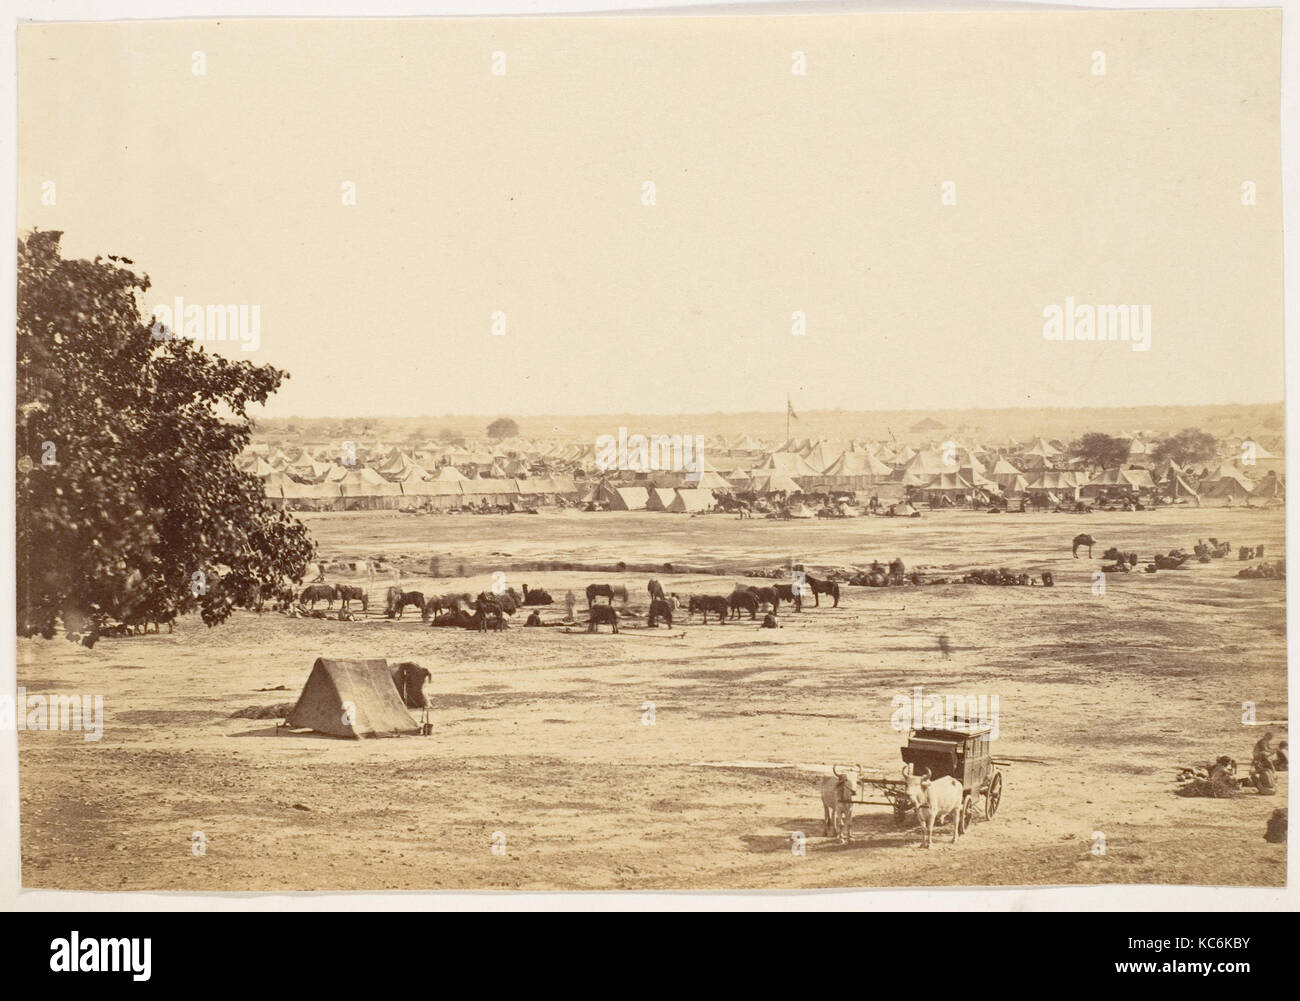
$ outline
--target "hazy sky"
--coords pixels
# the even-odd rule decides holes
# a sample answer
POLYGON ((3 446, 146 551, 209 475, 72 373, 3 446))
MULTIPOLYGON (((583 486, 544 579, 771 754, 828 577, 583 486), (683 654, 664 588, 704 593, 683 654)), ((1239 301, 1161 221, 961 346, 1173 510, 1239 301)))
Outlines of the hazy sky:
POLYGON ((259 350, 220 349, 292 372, 268 413, 281 415, 687 412, 782 409, 787 391, 805 406, 849 409, 1272 401, 1283 398, 1278 11, 1221 12, 722 18, 180 22, 20 27, 20 228, 63 229, 66 254, 126 254, 155 281, 147 303, 257 304, 261 315, 259 350), (1151 347, 1044 340, 1043 309, 1074 301, 1151 306, 1151 347), (1242 205, 1242 182, 1255 183, 1258 205, 1242 205), (492 335, 493 312, 505 312, 506 335, 492 335), (793 52, 806 54, 806 76, 792 74, 793 52), (943 182, 955 183, 956 205, 941 204, 943 182), (806 313, 807 334, 792 335, 794 312, 806 313), (343 182, 355 183, 356 205, 343 205, 343 182), (493 75, 493 52, 505 52, 505 75, 493 75), (643 205, 643 182, 654 182, 656 205, 643 205))

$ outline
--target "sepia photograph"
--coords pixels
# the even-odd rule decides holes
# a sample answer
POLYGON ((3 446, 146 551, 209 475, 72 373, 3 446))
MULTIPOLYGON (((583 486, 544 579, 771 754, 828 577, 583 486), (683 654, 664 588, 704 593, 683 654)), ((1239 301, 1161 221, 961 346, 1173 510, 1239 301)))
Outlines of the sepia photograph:
POLYGON ((111 893, 802 891, 949 888, 1287 887, 1289 725, 1286 610, 1286 409, 1281 9, 810 12, 630 16, 27 20, 16 24, 15 672, 0 694, 0 728, 15 745, 19 889, 111 893))

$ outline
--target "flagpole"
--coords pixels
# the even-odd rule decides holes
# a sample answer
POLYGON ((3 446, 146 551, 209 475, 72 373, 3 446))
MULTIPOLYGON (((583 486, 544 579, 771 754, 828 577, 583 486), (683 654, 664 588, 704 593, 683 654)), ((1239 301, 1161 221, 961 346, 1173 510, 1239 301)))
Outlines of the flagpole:
POLYGON ((792 410, 789 394, 787 394, 787 447, 790 440, 790 420, 791 408, 792 410))

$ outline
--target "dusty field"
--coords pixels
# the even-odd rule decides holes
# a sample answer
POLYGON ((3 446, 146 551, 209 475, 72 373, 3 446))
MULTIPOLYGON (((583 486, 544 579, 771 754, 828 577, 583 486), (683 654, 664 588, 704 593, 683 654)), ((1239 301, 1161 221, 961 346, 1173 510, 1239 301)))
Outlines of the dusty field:
MULTIPOLYGON (((642 606, 646 575, 513 571, 528 561, 648 562, 744 568, 801 559, 813 567, 903 557, 910 566, 1000 566, 1056 573, 1056 588, 846 588, 842 605, 783 615, 784 629, 760 632, 750 623, 592 636, 517 627, 498 635, 425 628, 417 617, 347 623, 242 614, 215 631, 188 620, 171 635, 101 642, 92 652, 58 642, 20 641, 19 681, 30 693, 104 694, 107 724, 98 744, 72 732, 19 734, 24 886, 116 890, 763 888, 969 884, 1153 883, 1283 885, 1286 847, 1263 841, 1266 818, 1287 796, 1208 800, 1174 796, 1174 768, 1228 752, 1246 767, 1257 731, 1241 725, 1243 701, 1256 702, 1259 720, 1287 719, 1283 582, 1236 580, 1237 559, 1152 575, 1110 576, 1105 596, 1092 595, 1090 574, 1102 561, 1071 560, 1068 541, 1079 530, 1144 556, 1211 536, 1284 552, 1282 511, 1198 509, 1123 514, 1003 516, 951 511, 914 521, 776 522, 631 514, 419 518, 387 513, 311 517, 323 555, 438 556, 443 574, 465 562, 469 578, 404 578, 405 587, 437 591, 484 589, 494 568, 560 596, 595 580, 624 581, 642 606), (1000 813, 951 847, 942 835, 929 852, 883 808, 858 808, 851 846, 822 839, 818 768, 849 761, 897 770, 904 735, 890 729, 891 699, 920 684, 930 693, 998 696, 998 757, 1012 758, 1000 813), (433 672, 433 736, 357 742, 277 733, 272 722, 229 717, 247 706, 293 701, 317 656, 416 659, 433 672), (792 853, 792 832, 807 834, 805 855, 792 853), (644 703, 655 703, 655 726, 642 725, 644 703), (192 853, 193 832, 203 832, 206 855, 192 853), (1096 831, 1105 835, 1105 855, 1090 853, 1096 831), (506 854, 492 854, 494 832, 505 835, 506 854), (950 636, 951 657, 939 653, 938 635, 950 636)), ((726 592, 737 577, 657 573, 669 591, 726 592)))

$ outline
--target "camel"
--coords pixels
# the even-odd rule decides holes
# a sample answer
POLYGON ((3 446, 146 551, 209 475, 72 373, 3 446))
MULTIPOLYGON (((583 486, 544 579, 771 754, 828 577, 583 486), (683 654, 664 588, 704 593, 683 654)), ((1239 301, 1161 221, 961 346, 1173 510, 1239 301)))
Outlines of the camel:
POLYGON ((1081 534, 1074 537, 1072 544, 1072 553, 1074 558, 1078 558, 1078 549, 1082 546, 1086 546, 1088 550, 1088 558, 1092 559, 1092 554, 1091 550, 1093 545, 1097 544, 1095 539, 1090 534, 1081 534))

